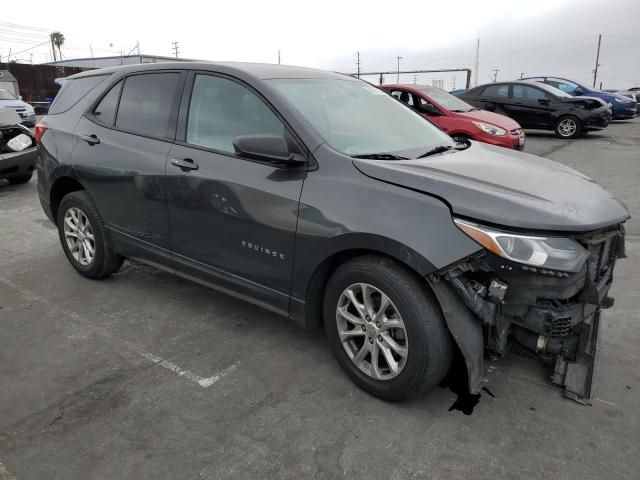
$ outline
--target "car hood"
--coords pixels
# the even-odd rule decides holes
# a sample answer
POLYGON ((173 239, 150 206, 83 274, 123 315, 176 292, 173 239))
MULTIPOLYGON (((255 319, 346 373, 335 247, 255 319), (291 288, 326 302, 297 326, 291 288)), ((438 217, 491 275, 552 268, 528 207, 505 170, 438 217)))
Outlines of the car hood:
POLYGON ((484 110, 473 110, 469 112, 451 112, 464 118, 481 122, 486 122, 499 127, 509 130, 522 128, 515 120, 500 114, 484 110))
POLYGON ((0 100, 0 107, 15 108, 25 108, 29 106, 27 103, 19 100, 0 100))
POLYGON ((589 105, 593 107, 607 106, 608 108, 608 103, 604 99, 597 97, 588 96, 582 95, 583 96, 563 97, 559 99, 564 103, 580 104, 584 104, 589 105))
POLYGON ((355 159, 354 164, 356 168, 369 177, 438 197, 449 205, 453 214, 486 223, 519 229, 573 232, 586 232, 619 223, 629 218, 629 214, 625 206, 590 178, 561 164, 536 156, 472 141, 472 146, 465 150, 441 154, 415 160, 387 161, 355 159))

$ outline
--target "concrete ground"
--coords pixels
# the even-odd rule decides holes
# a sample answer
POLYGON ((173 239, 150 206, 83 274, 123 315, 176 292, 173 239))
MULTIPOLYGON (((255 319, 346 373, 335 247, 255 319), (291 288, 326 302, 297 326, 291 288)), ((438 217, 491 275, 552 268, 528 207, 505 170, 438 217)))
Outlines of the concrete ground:
MULTIPOLYGON (((234 299, 145 266, 126 263, 120 274, 103 281, 84 280, 70 266, 62 253, 55 230, 39 208, 35 180, 24 186, 0 185, 0 480, 14 479, 300 479, 304 478, 441 479, 640 479, 640 280, 640 221, 628 223, 628 259, 618 263, 612 294, 617 299, 614 308, 604 313, 599 383, 593 405, 587 408, 569 400, 548 382, 548 372, 536 361, 513 355, 495 363, 487 384, 495 398, 485 393, 471 415, 449 409, 457 397, 447 388, 437 388, 420 400, 390 405, 367 395, 348 380, 332 357, 322 331, 305 332, 289 321, 234 299)), ((604 131, 576 141, 562 141, 547 133, 529 134, 526 151, 554 159, 588 174, 626 202, 635 218, 640 216, 640 119, 617 123, 604 131)))

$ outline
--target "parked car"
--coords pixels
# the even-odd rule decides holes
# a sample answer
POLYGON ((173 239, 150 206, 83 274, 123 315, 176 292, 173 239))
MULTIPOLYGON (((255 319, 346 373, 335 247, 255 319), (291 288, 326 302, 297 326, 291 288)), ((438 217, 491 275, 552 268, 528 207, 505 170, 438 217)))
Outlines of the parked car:
POLYGON ((400 400, 436 386, 447 372, 458 348, 468 369, 469 391, 477 394, 484 384, 484 351, 506 355, 513 340, 546 360, 556 360, 553 382, 564 387, 567 395, 585 403, 592 392, 600 310, 612 305, 608 293, 616 258, 624 256, 624 222, 630 217, 626 208, 593 180, 550 160, 477 142, 461 146, 435 126, 373 85, 351 77, 311 69, 262 64, 181 62, 134 65, 85 72, 69 77, 44 121, 38 124, 38 191, 45 213, 57 227, 63 251, 73 267, 83 276, 97 280, 116 271, 127 256, 249 301, 290 318, 307 327, 323 324, 330 344, 343 370, 363 389, 386 400, 400 400))
POLYGON ((9 91, 5 89, 0 89, 0 108, 4 107, 12 109, 20 116, 20 120, 23 125, 34 128, 36 120, 36 116, 35 111, 32 106, 22 100, 22 97, 17 97, 9 91))
POLYGON ((34 136, 29 129, 20 124, 20 117, 13 109, 7 108, 0 108, 0 180, 4 179, 8 180, 10 184, 19 184, 26 183, 31 179, 35 166, 36 152, 37 148, 34 136))
POLYGON ((606 92, 592 88, 574 81, 555 77, 540 76, 524 78, 524 80, 544 83, 560 90, 572 96, 586 96, 599 98, 611 105, 613 115, 612 120, 632 119, 637 115, 636 110, 636 103, 624 96, 606 92))
POLYGON ((513 149, 523 150, 525 142, 525 136, 524 132, 518 123, 506 116, 476 108, 449 93, 435 87, 419 85, 384 85, 380 87, 399 100, 408 105, 448 134, 459 143, 463 143, 469 139, 513 149))
POLYGON ((516 121, 524 128, 534 129, 553 130, 560 138, 578 138, 583 132, 602 129, 609 125, 611 118, 611 109, 601 99, 588 97, 574 97, 550 86, 541 83, 533 82, 514 81, 482 85, 460 95, 459 98, 477 107, 508 116, 516 121))
POLYGON ((640 116, 640 92, 637 91, 625 90, 606 89, 605 91, 610 93, 614 93, 621 96, 629 98, 636 103, 636 113, 640 116))

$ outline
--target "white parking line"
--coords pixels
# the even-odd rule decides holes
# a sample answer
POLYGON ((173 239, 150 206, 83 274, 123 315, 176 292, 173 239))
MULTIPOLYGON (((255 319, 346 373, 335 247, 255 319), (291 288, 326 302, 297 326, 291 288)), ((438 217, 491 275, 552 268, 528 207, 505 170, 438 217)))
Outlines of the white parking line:
POLYGON ((97 327, 77 313, 67 309, 57 306, 52 302, 16 284, 10 280, 0 276, 0 282, 9 287, 17 291, 27 299, 47 305, 51 311, 56 311, 69 317, 84 328, 92 331, 102 337, 106 338, 112 346, 116 346, 145 359, 195 383, 204 388, 208 388, 234 371, 239 366, 239 362, 236 362, 208 377, 203 377, 198 375, 156 355, 148 352, 131 342, 116 336, 104 329, 97 327))

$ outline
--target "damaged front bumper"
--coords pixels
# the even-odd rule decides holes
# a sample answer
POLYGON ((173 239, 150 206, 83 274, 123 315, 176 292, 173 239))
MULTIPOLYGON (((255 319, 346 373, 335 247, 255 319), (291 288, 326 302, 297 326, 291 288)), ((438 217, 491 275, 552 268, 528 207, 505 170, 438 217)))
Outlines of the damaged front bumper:
POLYGON ((484 374, 484 353, 498 358, 512 350, 534 355, 549 363, 555 363, 552 378, 553 383, 563 388, 566 396, 581 403, 590 403, 594 389, 598 358, 598 339, 601 310, 613 306, 613 299, 608 296, 616 259, 625 257, 623 227, 618 227, 575 238, 589 251, 589 256, 580 273, 570 273, 538 268, 516 263, 485 251, 456 263, 430 276, 430 283, 441 305, 449 328, 465 359, 471 394, 481 391, 484 374))

